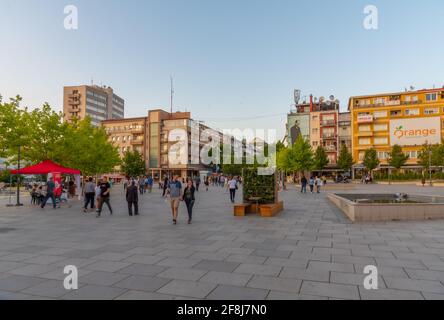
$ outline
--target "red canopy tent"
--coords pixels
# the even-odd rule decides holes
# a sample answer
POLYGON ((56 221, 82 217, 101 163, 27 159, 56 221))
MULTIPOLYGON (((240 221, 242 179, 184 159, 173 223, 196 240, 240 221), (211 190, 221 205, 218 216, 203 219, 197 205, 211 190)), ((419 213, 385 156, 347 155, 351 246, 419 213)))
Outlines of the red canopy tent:
POLYGON ((12 169, 11 174, 17 174, 30 175, 34 174, 41 175, 48 174, 54 172, 65 174, 78 175, 82 173, 78 170, 64 167, 59 165, 55 163, 50 160, 46 160, 36 165, 31 166, 18 170, 13 170, 12 169))
POLYGON ((81 188, 80 181, 80 177, 81 171, 76 169, 68 168, 61 166, 55 163, 50 160, 46 160, 41 163, 18 170, 12 170, 10 174, 34 175, 43 175, 55 173, 75 175, 76 182, 78 194, 79 200, 81 196, 80 189, 81 188))

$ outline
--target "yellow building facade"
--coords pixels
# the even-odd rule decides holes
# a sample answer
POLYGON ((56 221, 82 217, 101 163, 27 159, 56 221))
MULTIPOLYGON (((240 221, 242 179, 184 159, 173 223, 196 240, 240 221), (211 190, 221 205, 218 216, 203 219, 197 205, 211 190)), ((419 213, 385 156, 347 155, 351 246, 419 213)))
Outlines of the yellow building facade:
POLYGON ((382 166, 388 166, 389 153, 394 145, 399 145, 409 157, 406 166, 413 167, 418 165, 418 155, 424 144, 436 144, 441 143, 444 136, 444 88, 414 91, 351 97, 349 101, 349 109, 351 113, 352 131, 352 147, 355 164, 361 164, 366 150, 372 148, 376 149, 382 166))

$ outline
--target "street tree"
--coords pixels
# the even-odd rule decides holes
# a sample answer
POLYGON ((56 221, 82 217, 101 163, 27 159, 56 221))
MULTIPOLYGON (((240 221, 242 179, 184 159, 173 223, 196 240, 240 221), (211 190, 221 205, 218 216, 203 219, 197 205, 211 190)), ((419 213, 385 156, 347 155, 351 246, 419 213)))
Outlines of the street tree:
POLYGON ((395 144, 392 148, 391 152, 389 153, 389 157, 388 162, 391 167, 393 167, 398 170, 403 166, 404 166, 407 161, 409 158, 409 156, 405 154, 402 150, 401 146, 395 144))
POLYGON ((370 148, 365 151, 363 162, 364 167, 369 171, 371 175, 373 174, 373 170, 377 168, 379 166, 380 162, 377 155, 377 151, 373 148, 370 148))
POLYGON ((345 171, 347 171, 351 170, 353 165, 354 165, 353 155, 349 151, 346 145, 344 143, 341 147, 337 163, 338 167, 345 171))
POLYGON ((136 150, 132 151, 127 151, 122 159, 121 170, 126 176, 131 177, 135 177, 143 175, 146 173, 146 165, 141 153, 140 153, 136 150))
POLYGON ((313 169, 320 171, 322 176, 322 172, 324 168, 328 165, 330 161, 326 152, 324 148, 320 145, 316 150, 314 154, 313 161, 313 169))

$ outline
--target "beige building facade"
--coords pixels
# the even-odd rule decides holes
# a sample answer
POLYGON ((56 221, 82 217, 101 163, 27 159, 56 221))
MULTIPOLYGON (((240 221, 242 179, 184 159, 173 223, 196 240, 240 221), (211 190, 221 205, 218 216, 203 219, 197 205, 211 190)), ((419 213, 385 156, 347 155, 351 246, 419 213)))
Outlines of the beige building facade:
MULTIPOLYGON (((192 159, 191 151, 193 144, 201 150, 205 142, 198 136, 193 137, 193 129, 199 128, 199 133, 209 128, 198 122, 193 120, 189 112, 180 112, 170 113, 160 109, 148 111, 147 117, 124 119, 117 119, 101 121, 102 125, 109 136, 110 141, 119 149, 120 156, 123 157, 126 151, 138 150, 142 155, 146 165, 146 173, 150 175, 156 180, 162 179, 166 176, 178 175, 182 178, 207 175, 211 169, 209 166, 204 165, 197 159, 192 159), (183 138, 183 133, 187 134, 185 140, 183 138), (187 155, 182 151, 187 150, 187 155), (185 149, 183 143, 187 144, 185 149)), ((221 134, 217 134, 222 138, 221 134)))

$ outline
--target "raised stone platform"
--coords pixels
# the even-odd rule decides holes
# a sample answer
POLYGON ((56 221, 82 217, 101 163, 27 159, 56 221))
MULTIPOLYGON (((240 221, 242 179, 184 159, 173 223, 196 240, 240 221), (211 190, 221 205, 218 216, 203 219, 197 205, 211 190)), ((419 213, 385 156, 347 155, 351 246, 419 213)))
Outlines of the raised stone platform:
POLYGON ((395 196, 387 194, 380 195, 376 194, 372 195, 364 194, 328 194, 328 199, 341 209, 349 219, 355 222, 390 221, 417 220, 444 219, 444 197, 420 195, 410 195, 408 199, 411 202, 387 203, 375 203, 374 199, 381 199, 389 201, 390 196, 395 196))

